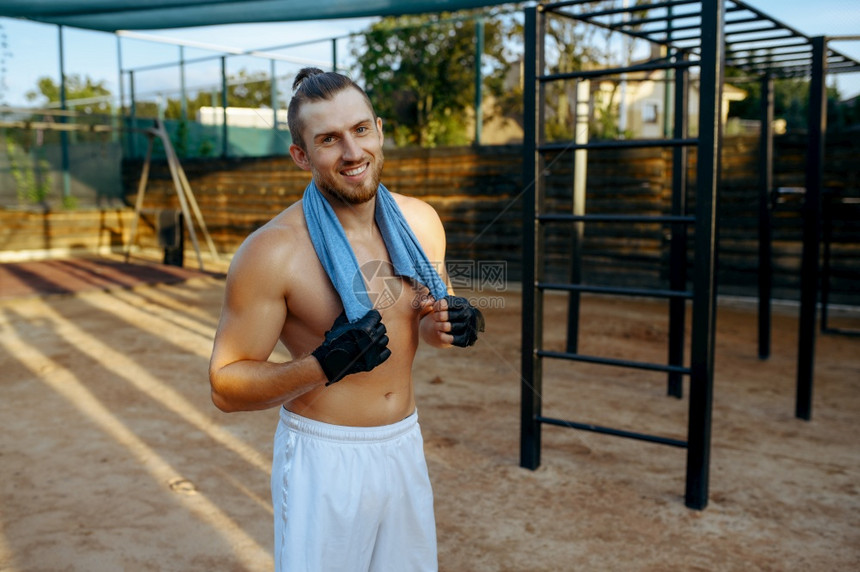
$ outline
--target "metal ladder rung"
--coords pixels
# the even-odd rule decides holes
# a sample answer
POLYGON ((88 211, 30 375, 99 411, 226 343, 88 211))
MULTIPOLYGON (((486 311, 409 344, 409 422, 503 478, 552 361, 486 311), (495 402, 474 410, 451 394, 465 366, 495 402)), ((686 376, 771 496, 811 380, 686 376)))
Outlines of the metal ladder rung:
POLYGON ((606 358, 575 353, 563 352, 544 350, 537 350, 535 355, 542 357, 597 364, 653 371, 691 375, 691 369, 687 367, 682 366, 625 360, 610 358, 606 358))
POLYGON ((694 146, 699 143, 699 139, 695 138, 668 138, 666 139, 636 139, 624 140, 596 141, 578 144, 572 141, 555 143, 545 143, 536 147, 537 152, 577 150, 586 149, 600 150, 601 149, 616 149, 633 148, 631 149, 662 147, 687 146, 694 146))
POLYGON ((678 299, 693 299, 693 292, 684 290, 670 290, 639 288, 634 288, 612 287, 578 284, 562 283, 546 283, 538 282, 535 287, 542 290, 550 290, 593 293, 611 295, 639 296, 646 297, 678 299))
POLYGON ((624 215, 602 214, 590 214, 578 215, 562 213, 556 213, 552 214, 541 214, 536 217, 537 222, 608 222, 631 223, 686 223, 691 224, 695 223, 695 217, 691 215, 684 216, 676 215, 624 215))
POLYGON ((684 441, 670 438, 604 427, 596 425, 580 423, 552 418, 540 416, 536 420, 542 423, 593 432, 615 436, 623 437, 682 448, 687 448, 688 444, 684 441))

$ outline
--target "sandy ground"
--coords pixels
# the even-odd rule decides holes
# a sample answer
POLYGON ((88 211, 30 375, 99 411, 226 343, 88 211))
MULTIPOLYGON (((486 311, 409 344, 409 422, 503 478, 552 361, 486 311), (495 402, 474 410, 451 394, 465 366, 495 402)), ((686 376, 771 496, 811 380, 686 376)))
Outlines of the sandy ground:
MULTIPOLYGON (((541 467, 534 472, 519 467, 519 293, 493 293, 500 308, 487 311, 488 332, 470 351, 420 349, 414 375, 430 473, 436 496, 440 568, 446 571, 787 570, 850 571, 860 568, 860 337, 830 335, 818 337, 813 417, 808 423, 793 417, 797 307, 775 308, 773 354, 766 362, 756 358, 755 308, 747 302, 721 302, 719 312, 709 507, 699 512, 683 506, 685 450, 545 425, 541 467)), ((277 411, 233 414, 219 413, 209 401, 206 367, 221 303, 223 280, 199 276, 181 283, 106 289, 70 295, 6 297, 0 307, 0 571, 196 571, 271 570, 271 510, 268 485, 272 435, 277 411)), ((685 439, 687 400, 667 397, 664 375, 548 361, 543 395, 545 415, 685 439)), ((583 307, 582 351, 615 357, 660 361, 665 354, 665 303, 589 297, 583 307)), ((565 298, 549 297, 547 345, 561 348, 565 298)), ((857 314, 832 318, 834 325, 860 328, 857 314)))

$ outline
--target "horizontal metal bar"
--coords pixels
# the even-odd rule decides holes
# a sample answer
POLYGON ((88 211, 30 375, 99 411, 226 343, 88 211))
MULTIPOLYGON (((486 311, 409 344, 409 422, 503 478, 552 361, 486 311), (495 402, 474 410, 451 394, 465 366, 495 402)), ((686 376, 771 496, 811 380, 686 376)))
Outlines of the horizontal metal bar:
POLYGON ((641 31, 641 33, 651 36, 657 36, 671 38, 675 32, 678 32, 690 30, 699 30, 701 25, 697 23, 695 24, 668 27, 670 26, 648 28, 641 31))
POLYGON ((610 68, 591 70, 584 70, 540 76, 537 78, 541 82, 548 82, 562 80, 586 78, 607 76, 640 71, 648 71, 672 69, 680 69, 700 66, 698 62, 685 61, 671 62, 667 61, 656 63, 637 64, 624 67, 610 68))
POLYGON ((594 214, 578 215, 557 213, 559 214, 543 214, 536 217, 539 222, 609 222, 632 223, 695 223, 695 217, 691 215, 687 216, 663 215, 622 215, 594 214))
POLYGON ((51 122, 37 121, 16 120, 9 121, 0 119, 0 128, 12 128, 36 130, 49 130, 70 132, 74 131, 79 132, 107 132, 115 130, 115 127, 108 125, 94 125, 74 123, 51 122))
POLYGON ((792 36, 783 36, 785 37, 771 38, 752 38, 744 40, 731 42, 729 46, 730 49, 735 50, 737 46, 749 44, 763 44, 753 48, 746 48, 749 49, 767 49, 776 50, 787 47, 804 46, 810 45, 810 41, 802 37, 792 36), (775 40, 779 41, 786 40, 798 40, 790 42, 774 44, 765 43, 766 39, 771 41, 775 40))
POLYGON ((613 295, 636 296, 658 298, 683 299, 692 299, 693 293, 689 291, 681 290, 671 290, 640 288, 634 288, 616 287, 563 283, 550 283, 538 282, 535 287, 544 290, 586 292, 600 294, 613 295))
POLYGON ((731 52, 730 57, 732 59, 739 59, 744 58, 750 61, 770 61, 773 57, 778 56, 782 57, 796 55, 806 55, 807 57, 811 57, 811 49, 807 48, 805 49, 793 50, 763 53, 759 50, 755 50, 747 49, 731 52))
MULTIPOLYGON (((660 2, 643 6, 631 6, 601 10, 602 11, 588 12, 575 15, 581 18, 587 18, 626 13, 641 12, 647 10, 654 10, 660 8, 666 8, 698 3, 701 0, 668 0, 670 1, 660 2)), ((570 0, 543 5, 543 10, 552 10, 576 5, 584 3, 589 0, 570 0)))
POLYGON ((697 33, 692 35, 677 36, 673 34, 671 38, 666 38, 667 41, 670 41, 672 46, 674 46, 678 43, 683 42, 687 42, 691 41, 694 43, 684 49, 688 49, 691 47, 698 47, 700 43, 701 39, 701 33, 697 33))
POLYGON ((639 18, 628 20, 624 23, 629 26, 641 26, 645 24, 648 24, 664 22, 673 22, 677 20, 700 19, 700 14, 692 12, 682 14, 674 15, 670 18, 668 15, 650 16, 652 17, 639 18))
POLYGON ((831 334, 835 334, 854 337, 856 336, 860 336, 860 330, 855 329, 841 328, 828 327, 823 329, 822 328, 822 333, 831 334))
MULTIPOLYGON (((781 32, 785 32, 772 24, 765 26, 759 27, 734 30, 725 30, 725 37, 736 35, 740 35, 753 33, 766 32, 777 30, 781 32)), ((790 36, 792 34, 782 34, 786 36, 790 36)))
POLYGON ((759 22, 762 20, 755 16, 749 16, 741 18, 731 20, 727 18, 725 23, 725 27, 730 27, 728 26, 746 23, 759 22))
POLYGON ((604 427, 596 425, 563 420, 547 417, 540 416, 536 418, 541 423, 558 426, 627 438, 682 448, 687 448, 687 442, 675 439, 664 437, 627 431, 623 430, 604 427))
MULTIPOLYGON (((796 62, 811 62, 810 58, 801 54, 793 57, 782 57, 778 59, 764 59, 752 61, 748 60, 739 60, 735 63, 742 67, 759 67, 763 66, 767 68, 776 69, 783 67, 795 67, 797 66, 796 62)), ((774 54, 778 56, 782 54, 774 54)))
MULTIPOLYGON (((645 6, 629 7, 629 11, 641 11, 645 9, 652 9, 679 6, 689 4, 694 4, 700 2, 700 0, 669 0, 658 4, 653 4, 645 6)), ((539 9, 550 10, 583 4, 594 1, 592 0, 565 0, 561 1, 542 5, 539 9)))
POLYGON ((690 375, 690 369, 682 366, 676 366, 633 361, 629 360, 623 360, 563 352, 557 352, 545 350, 538 350, 537 355, 541 357, 595 364, 628 368, 669 373, 676 373, 684 375, 690 375))
POLYGON ((536 147, 539 152, 548 151, 558 151, 584 149, 592 149, 596 150, 603 149, 636 148, 691 146, 698 144, 698 139, 692 138, 686 139, 664 139, 648 140, 642 139, 602 141, 579 144, 573 142, 559 143, 547 143, 536 147))
POLYGON ((847 61, 829 61, 828 64, 828 73, 831 73, 848 70, 857 70, 860 66, 859 62, 847 61))

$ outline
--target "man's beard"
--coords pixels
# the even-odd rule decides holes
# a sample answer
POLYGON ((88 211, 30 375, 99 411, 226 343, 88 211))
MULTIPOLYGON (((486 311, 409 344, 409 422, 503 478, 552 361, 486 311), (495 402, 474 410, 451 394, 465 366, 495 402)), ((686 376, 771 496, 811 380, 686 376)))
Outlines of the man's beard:
POLYGON ((339 185, 330 175, 324 175, 312 166, 312 175, 317 186, 320 190, 345 203, 355 205, 366 203, 376 196, 384 161, 384 157, 380 154, 377 161, 371 162, 368 167, 371 175, 359 186, 353 186, 339 185))

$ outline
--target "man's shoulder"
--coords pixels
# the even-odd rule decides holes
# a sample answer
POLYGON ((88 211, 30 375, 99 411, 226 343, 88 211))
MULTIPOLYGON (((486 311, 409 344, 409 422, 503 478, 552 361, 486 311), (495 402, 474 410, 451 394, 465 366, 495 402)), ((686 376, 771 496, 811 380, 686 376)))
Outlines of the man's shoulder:
POLYGON ((302 208, 302 202, 299 200, 278 214, 249 235, 246 241, 254 241, 267 242, 273 240, 279 242, 292 242, 303 237, 307 232, 307 227, 302 208))
POLYGON ((280 213, 250 234, 243 242, 233 259, 236 266, 255 266, 264 262, 266 266, 277 265, 283 265, 300 253, 303 247, 309 244, 307 229, 301 206, 300 200, 280 213))
POLYGON ((391 194, 404 216, 411 225, 425 223, 429 220, 438 220, 438 215, 433 206, 421 199, 392 192, 391 194))
POLYGON ((398 205, 404 217, 429 257, 442 257, 444 253, 445 238, 443 224, 438 214, 433 206, 418 198, 392 193, 393 197, 398 205))

